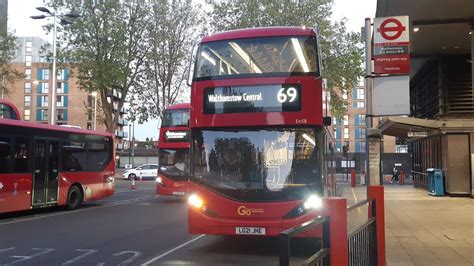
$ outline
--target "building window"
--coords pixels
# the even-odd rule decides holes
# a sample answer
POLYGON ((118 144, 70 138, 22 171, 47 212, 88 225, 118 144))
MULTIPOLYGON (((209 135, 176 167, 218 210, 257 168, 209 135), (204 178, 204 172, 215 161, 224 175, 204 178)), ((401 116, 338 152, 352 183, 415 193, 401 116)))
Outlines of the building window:
POLYGON ((336 141, 335 150, 337 152, 341 152, 342 148, 342 144, 341 141, 336 141))
POLYGON ((56 96, 56 106, 59 107, 67 107, 67 105, 68 97, 66 96, 56 96))
POLYGON ((357 126, 364 126, 366 125, 365 116, 366 115, 361 115, 357 114, 355 115, 354 116, 354 124, 357 126))
POLYGON ((42 83, 42 92, 40 93, 48 94, 49 92, 49 83, 42 83))
POLYGON ((338 138, 337 134, 337 130, 338 129, 334 128, 334 138, 337 139, 338 138))
POLYGON ((56 117, 57 121, 67 121, 67 109, 57 109, 56 112, 56 117))
POLYGON ((343 120, 344 125, 349 125, 349 116, 348 115, 344 115, 344 122, 343 120))
POLYGON ((363 88, 355 88, 353 92, 353 99, 356 100, 364 100, 365 98, 365 89, 363 88))
POLYGON ((30 55, 26 55, 25 58, 25 66, 30 67, 32 63, 32 56, 30 55))
POLYGON ((408 145, 396 145, 396 153, 408 153, 408 145))
POLYGON ((47 107, 48 105, 48 96, 39 96, 40 100, 39 98, 39 106, 37 107, 47 107))
POLYGON ((43 69, 43 75, 42 80, 49 80, 49 69, 43 69))
POLYGON ((26 80, 30 80, 31 78, 31 69, 25 69, 25 78, 26 80))
POLYGON ((32 42, 30 41, 26 41, 25 48, 25 52, 30 53, 32 52, 32 42))
POLYGON ((364 141, 355 141, 355 152, 365 152, 366 150, 366 144, 365 146, 366 142, 364 141))
POLYGON ((24 93, 26 94, 30 94, 31 92, 31 83, 28 82, 24 84, 24 93))
POLYGON ((24 119, 25 121, 29 121, 30 119, 31 111, 29 109, 25 109, 24 112, 24 119))
POLYGON ((24 96, 24 106, 26 107, 30 107, 31 105, 31 96, 27 95, 28 96, 24 96))
POLYGON ((37 112, 37 120, 40 121, 47 121, 48 119, 48 110, 46 109, 38 109, 37 112))
POLYGON ((349 129, 350 128, 346 127, 344 129, 344 139, 349 139, 349 129))
POLYGON ((357 109, 364 108, 365 108, 365 102, 363 101, 354 101, 353 104, 353 108, 357 109))
POLYGON ((366 128, 364 127, 356 127, 355 130, 355 138, 358 139, 365 139, 366 137, 366 128))

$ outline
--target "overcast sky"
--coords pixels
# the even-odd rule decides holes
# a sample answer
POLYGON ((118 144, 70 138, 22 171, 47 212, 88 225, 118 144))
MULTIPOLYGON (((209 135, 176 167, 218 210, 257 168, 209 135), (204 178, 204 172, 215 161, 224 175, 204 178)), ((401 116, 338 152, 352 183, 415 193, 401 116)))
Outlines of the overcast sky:
MULTIPOLYGON (((47 22, 45 19, 41 20, 34 20, 29 17, 33 15, 38 15, 42 12, 36 10, 36 7, 45 5, 43 0, 9 0, 9 14, 8 21, 10 30, 14 31, 17 36, 39 36, 49 41, 52 39, 51 35, 46 35, 46 34, 42 27, 47 22)), ((376 0, 335 0, 334 11, 332 18, 334 20, 338 20, 345 16, 348 20, 347 25, 349 30, 359 32, 364 23, 365 18, 369 17, 373 18, 375 16, 376 0)), ((135 137, 138 139, 143 140, 147 137, 152 137, 156 139, 157 133, 158 121, 155 120, 141 125, 135 125, 135 137)))

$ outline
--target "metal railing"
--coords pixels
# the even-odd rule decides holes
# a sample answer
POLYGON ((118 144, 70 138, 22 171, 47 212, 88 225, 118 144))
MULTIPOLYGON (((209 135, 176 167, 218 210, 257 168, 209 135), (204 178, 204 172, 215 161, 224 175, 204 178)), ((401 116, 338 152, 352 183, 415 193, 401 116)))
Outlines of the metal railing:
POLYGON ((348 237, 348 243, 349 257, 348 266, 356 266, 377 265, 377 248, 376 225, 375 206, 376 202, 373 200, 364 200, 353 205, 347 208, 348 212, 355 209, 360 207, 369 205, 370 207, 371 217, 365 223, 352 233, 348 237))
POLYGON ((314 227, 322 224, 322 246, 323 248, 306 260, 302 265, 330 265, 329 256, 329 250, 330 246, 329 235, 329 217, 318 217, 302 224, 286 230, 279 234, 280 249, 279 266, 288 266, 290 261, 290 242, 291 238, 298 234, 314 227))

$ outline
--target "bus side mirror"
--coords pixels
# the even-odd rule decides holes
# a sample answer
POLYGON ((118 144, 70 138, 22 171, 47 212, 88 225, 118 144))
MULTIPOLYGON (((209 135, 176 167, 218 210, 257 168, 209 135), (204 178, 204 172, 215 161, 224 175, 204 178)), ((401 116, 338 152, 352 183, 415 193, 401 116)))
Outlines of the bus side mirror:
POLYGON ((324 116, 326 117, 323 117, 323 125, 326 126, 330 126, 332 123, 332 117, 328 116, 324 116))

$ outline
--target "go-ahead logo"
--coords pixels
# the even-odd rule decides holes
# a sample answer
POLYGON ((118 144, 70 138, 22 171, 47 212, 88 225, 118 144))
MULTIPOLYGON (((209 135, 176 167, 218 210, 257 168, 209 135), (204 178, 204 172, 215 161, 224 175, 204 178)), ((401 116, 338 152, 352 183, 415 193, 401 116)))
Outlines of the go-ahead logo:
POLYGON ((237 209, 237 211, 238 215, 243 216, 249 216, 253 214, 254 213, 263 213, 264 211, 263 209, 259 208, 248 208, 245 206, 239 206, 237 209))

